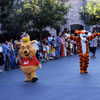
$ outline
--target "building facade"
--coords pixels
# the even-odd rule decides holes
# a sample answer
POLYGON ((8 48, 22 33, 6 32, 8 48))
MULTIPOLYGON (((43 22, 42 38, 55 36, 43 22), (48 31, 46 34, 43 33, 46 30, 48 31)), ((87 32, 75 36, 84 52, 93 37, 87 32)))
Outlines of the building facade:
POLYGON ((67 24, 66 24, 60 28, 62 29, 60 30, 64 30, 64 28, 66 28, 72 32, 70 33, 74 33, 75 30, 78 29, 80 30, 87 29, 87 27, 81 19, 80 17, 81 7, 83 7, 83 9, 86 5, 87 4, 87 0, 62 0, 60 1, 65 2, 66 6, 71 5, 71 8, 70 8, 68 13, 66 17, 67 17, 68 21, 67 19, 67 24))

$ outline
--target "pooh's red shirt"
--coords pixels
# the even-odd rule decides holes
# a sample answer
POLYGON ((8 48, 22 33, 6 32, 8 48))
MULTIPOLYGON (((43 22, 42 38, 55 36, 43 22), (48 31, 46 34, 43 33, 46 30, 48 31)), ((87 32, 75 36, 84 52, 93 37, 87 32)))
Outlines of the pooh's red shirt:
POLYGON ((36 57, 37 56, 33 56, 33 58, 32 59, 28 58, 22 58, 22 60, 20 66, 38 66, 40 63, 36 57))

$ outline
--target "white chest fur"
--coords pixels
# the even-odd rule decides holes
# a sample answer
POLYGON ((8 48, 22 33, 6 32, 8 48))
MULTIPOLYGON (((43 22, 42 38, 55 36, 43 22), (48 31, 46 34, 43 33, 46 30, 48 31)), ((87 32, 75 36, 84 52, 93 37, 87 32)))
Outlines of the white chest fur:
POLYGON ((82 49, 83 54, 87 53, 86 52, 86 37, 85 39, 82 35, 81 37, 81 41, 82 49))

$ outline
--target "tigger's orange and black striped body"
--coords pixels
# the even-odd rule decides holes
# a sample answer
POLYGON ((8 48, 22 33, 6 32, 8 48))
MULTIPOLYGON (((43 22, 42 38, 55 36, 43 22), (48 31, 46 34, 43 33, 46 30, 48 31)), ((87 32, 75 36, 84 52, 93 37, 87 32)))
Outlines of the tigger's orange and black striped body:
MULTIPOLYGON (((77 35, 80 35, 78 36, 70 36, 70 39, 76 41, 77 43, 78 50, 80 61, 80 73, 88 73, 87 68, 88 70, 89 60, 89 40, 91 40, 95 38, 96 36, 100 35, 100 33, 95 34, 95 33, 90 36, 85 37, 85 38, 81 36, 83 35, 80 36, 81 33, 77 35)), ((82 34, 83 34, 83 33, 82 32, 82 34)))

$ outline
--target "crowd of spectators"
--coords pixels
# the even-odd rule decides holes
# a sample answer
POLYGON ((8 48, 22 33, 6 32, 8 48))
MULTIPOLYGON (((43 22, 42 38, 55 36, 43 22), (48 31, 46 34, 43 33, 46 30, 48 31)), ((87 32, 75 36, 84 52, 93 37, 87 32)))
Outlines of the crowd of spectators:
MULTIPOLYGON (((38 60, 42 63, 46 62, 50 60, 58 59, 64 57, 73 56, 71 55, 77 54, 77 43, 74 41, 66 38, 70 35, 70 32, 69 31, 65 32, 65 31, 60 34, 57 34, 57 36, 54 36, 50 35, 42 40, 42 47, 40 41, 37 40, 33 45, 34 45, 37 51, 36 56, 38 60)), ((4 70, 7 71, 11 70, 12 69, 19 68, 21 60, 21 58, 18 52, 20 48, 20 47, 18 44, 17 46, 15 45, 17 41, 21 42, 21 40, 15 40, 11 39, 10 41, 5 40, 3 43, 0 43, 0 68, 0 72, 2 72, 2 68, 1 66, 4 65, 4 70)), ((96 47, 100 47, 100 38, 98 38, 100 37, 96 38, 97 44, 96 44, 95 48, 92 47, 92 48, 90 51, 92 52, 93 50, 92 49, 93 49, 97 48, 96 47)), ((90 42, 90 46, 92 45, 94 40, 90 42)), ((93 53, 92 57, 93 55, 94 57, 94 52, 93 53)), ((71 34, 74 35, 76 34, 71 34)))

